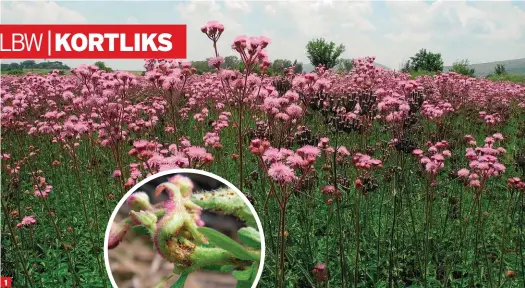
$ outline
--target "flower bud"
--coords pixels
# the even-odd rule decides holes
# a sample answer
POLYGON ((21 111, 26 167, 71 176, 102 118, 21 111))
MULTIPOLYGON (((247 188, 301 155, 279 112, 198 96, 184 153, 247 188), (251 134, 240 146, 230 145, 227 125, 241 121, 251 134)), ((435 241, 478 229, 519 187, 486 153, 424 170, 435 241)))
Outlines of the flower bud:
POLYGON ((328 272, 327 268, 325 264, 318 264, 312 271, 317 281, 327 281, 328 279, 328 272))
POLYGON ((154 233, 154 238, 153 238, 155 246, 160 254, 166 259, 171 262, 179 261, 177 255, 172 255, 171 250, 174 248, 169 245, 173 238, 179 233, 183 226, 184 220, 181 216, 174 213, 170 213, 169 215, 165 215, 158 224, 156 229, 154 233))
POLYGON ((181 175, 177 175, 175 176, 170 178, 168 182, 178 185, 181 193, 183 197, 187 197, 190 196, 193 190, 194 186, 192 181, 187 177, 181 175))
POLYGON ((113 224, 110 231, 108 243, 108 249, 112 249, 118 246, 119 242, 120 243, 127 232, 132 226, 130 222, 125 220, 125 221, 114 223, 113 224))
POLYGON ((149 196, 144 192, 137 192, 133 194, 127 199, 127 201, 128 207, 135 211, 148 210, 153 210, 153 208, 151 204, 150 203, 149 196))
POLYGON ((362 180, 360 179, 362 178, 358 178, 356 179, 354 184, 356 189, 360 189, 363 188, 364 185, 362 180))

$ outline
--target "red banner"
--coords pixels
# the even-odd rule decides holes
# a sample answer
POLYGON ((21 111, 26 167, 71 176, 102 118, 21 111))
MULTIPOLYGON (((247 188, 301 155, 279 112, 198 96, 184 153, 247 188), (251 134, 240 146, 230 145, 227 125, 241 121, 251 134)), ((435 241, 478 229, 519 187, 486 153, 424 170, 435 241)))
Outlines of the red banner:
POLYGON ((12 279, 11 277, 7 277, 1 276, 0 281, 0 288, 12 288, 12 279))
POLYGON ((0 59, 146 59, 150 58, 163 59, 185 59, 187 54, 186 25, 148 25, 142 24, 122 25, 22 25, 0 24, 0 59))

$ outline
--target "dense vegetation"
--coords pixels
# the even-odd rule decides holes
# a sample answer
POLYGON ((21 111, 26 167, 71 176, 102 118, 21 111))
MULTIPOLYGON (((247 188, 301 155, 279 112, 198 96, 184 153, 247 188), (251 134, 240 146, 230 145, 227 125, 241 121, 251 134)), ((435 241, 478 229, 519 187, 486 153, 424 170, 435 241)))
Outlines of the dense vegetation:
POLYGON ((1 66, 2 73, 14 75, 19 75, 24 74, 24 71, 40 71, 45 70, 43 71, 58 70, 70 70, 71 68, 59 61, 47 61, 38 63, 34 60, 26 60, 18 63, 14 62, 8 64, 2 63, 1 66))
MULTIPOLYGON (((238 36, 232 44, 245 70, 223 69, 226 59, 215 53, 207 62, 215 70, 199 75, 190 62, 146 60, 144 77, 121 71, 106 72, 93 65, 82 65, 63 77, 54 72, 48 75, 2 76, 2 266, 4 275, 15 275, 15 287, 109 287, 102 252, 104 233, 110 213, 125 192, 146 176, 178 166, 212 171, 237 185, 253 203, 263 224, 266 246, 266 263, 260 287, 396 287, 416 286, 439 287, 523 287, 525 266, 523 247, 525 243, 525 85, 471 77, 452 72, 410 78, 410 74, 374 67, 374 57, 353 60, 350 72, 317 67, 314 73, 296 74, 293 65, 276 76, 266 75, 271 65, 265 49, 270 44, 269 38, 238 36)), ((418 72, 435 71, 443 64, 428 50, 411 61, 418 72)), ((200 30, 217 46, 224 27, 211 21, 200 30)))

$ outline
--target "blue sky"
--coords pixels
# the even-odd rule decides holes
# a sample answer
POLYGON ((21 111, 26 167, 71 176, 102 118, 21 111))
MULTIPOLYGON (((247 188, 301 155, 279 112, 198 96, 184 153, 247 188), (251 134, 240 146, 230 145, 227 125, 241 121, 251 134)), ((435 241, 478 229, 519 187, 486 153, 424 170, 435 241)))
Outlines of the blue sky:
MULTIPOLYGON (((525 1, 478 1, 474 2, 458 1, 308 1, 230 1, 147 1, 77 1, 73 2, 61 1, 1 1, 1 23, 151 23, 179 23, 188 25, 188 59, 199 60, 212 56, 212 48, 208 39, 198 29, 209 20, 217 20, 223 23, 226 29, 219 43, 219 51, 222 56, 235 55, 229 47, 236 35, 258 36, 262 35, 270 37, 272 41, 268 48, 270 59, 284 58, 306 62, 305 46, 310 39, 320 37, 346 45, 345 58, 376 56, 379 63, 396 68, 421 48, 442 53, 446 66, 458 59, 468 58, 473 63, 487 62, 525 57, 525 1)), ((140 70, 143 63, 139 60, 105 60, 109 65, 117 69, 140 70)), ((63 60, 71 66, 93 62, 92 60, 63 60)))

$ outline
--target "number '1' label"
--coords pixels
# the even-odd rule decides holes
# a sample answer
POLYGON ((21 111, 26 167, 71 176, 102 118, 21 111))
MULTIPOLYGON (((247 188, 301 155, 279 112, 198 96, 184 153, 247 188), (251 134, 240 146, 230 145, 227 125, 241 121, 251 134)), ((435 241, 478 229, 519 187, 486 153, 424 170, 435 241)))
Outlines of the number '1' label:
POLYGON ((1 276, 0 287, 1 288, 12 288, 12 277, 7 277, 1 276))

